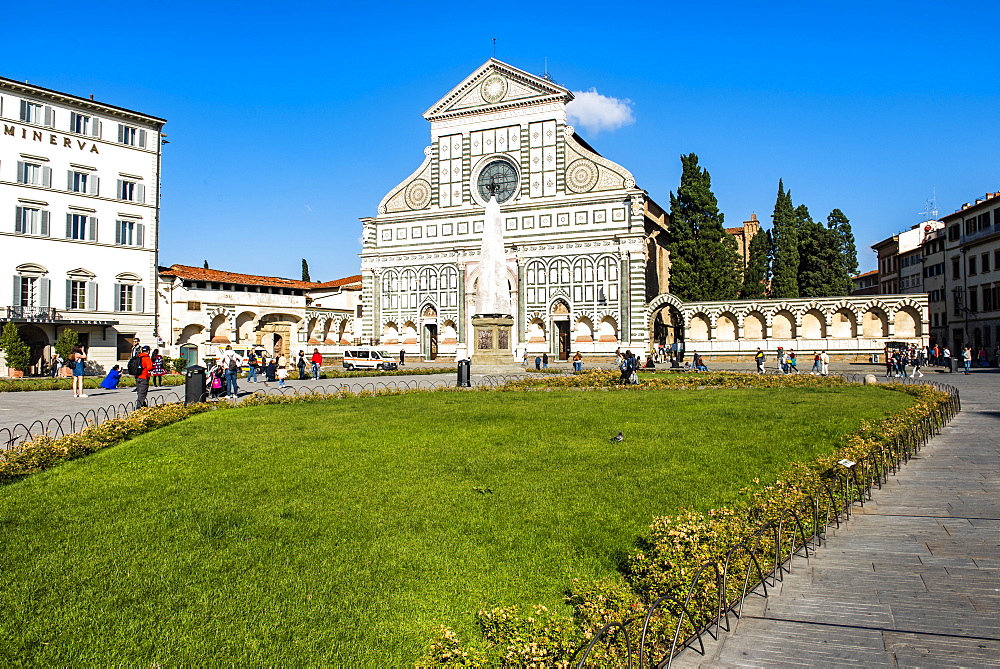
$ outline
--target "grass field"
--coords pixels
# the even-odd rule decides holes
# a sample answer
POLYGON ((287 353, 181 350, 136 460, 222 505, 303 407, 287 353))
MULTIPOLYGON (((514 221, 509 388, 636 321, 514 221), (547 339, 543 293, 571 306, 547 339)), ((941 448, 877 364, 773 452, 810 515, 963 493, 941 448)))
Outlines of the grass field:
POLYGON ((868 419, 908 405, 909 397, 875 387, 809 389, 615 392, 435 393, 232 410, 202 415, 0 489, 0 659, 4 665, 204 664, 406 666, 420 656, 438 623, 473 634, 472 612, 482 605, 543 604, 558 610, 571 579, 615 575, 617 564, 654 517, 687 506, 705 509, 728 502, 755 477, 768 480, 787 464, 832 447, 830 441, 868 419), (620 445, 608 441, 621 428, 626 438, 620 445))

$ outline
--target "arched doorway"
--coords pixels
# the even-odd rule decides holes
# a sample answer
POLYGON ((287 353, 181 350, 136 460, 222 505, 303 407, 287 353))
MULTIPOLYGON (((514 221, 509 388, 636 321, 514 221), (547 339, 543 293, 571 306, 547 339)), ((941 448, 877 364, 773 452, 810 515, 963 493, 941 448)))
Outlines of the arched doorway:
POLYGON ((555 339, 556 350, 552 352, 556 354, 558 360, 567 361, 570 356, 571 343, 570 312, 569 306, 564 300, 560 299, 552 303, 551 312, 551 317, 556 336, 555 339))
POLYGON ((661 344, 669 351, 672 358, 677 359, 683 358, 685 333, 683 325, 683 318, 679 310, 673 304, 666 304, 655 312, 651 324, 651 342, 658 348, 661 344))
POLYGON ((438 340, 438 333, 437 310, 431 305, 426 305, 422 311, 423 327, 423 354, 426 360, 437 360, 439 343, 438 340))
POLYGON ((30 351, 28 374, 35 375, 39 375, 43 374, 46 361, 47 361, 47 348, 49 344, 48 338, 42 330, 36 326, 32 325, 24 325, 17 328, 21 338, 29 347, 30 351))

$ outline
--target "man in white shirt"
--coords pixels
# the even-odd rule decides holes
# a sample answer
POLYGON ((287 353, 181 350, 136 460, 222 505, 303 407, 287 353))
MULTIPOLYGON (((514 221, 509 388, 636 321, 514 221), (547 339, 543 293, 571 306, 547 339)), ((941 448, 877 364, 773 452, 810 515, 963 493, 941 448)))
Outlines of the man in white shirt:
POLYGON ((230 398, 235 399, 238 393, 237 378, 243 362, 242 357, 232 349, 232 345, 227 345, 220 359, 220 364, 224 371, 224 376, 227 390, 227 394, 230 398))
POLYGON ((829 374, 829 356, 825 350, 820 353, 821 375, 826 376, 829 374))

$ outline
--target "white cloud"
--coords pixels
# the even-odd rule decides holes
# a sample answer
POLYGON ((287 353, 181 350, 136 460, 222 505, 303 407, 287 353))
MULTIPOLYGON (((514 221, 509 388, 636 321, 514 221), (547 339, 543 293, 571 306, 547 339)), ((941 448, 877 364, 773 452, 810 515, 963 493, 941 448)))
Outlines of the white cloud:
POLYGON ((634 123, 630 100, 605 96, 597 92, 596 87, 587 91, 573 92, 575 99, 569 103, 566 108, 568 118, 573 124, 581 126, 595 135, 602 131, 612 131, 634 123))

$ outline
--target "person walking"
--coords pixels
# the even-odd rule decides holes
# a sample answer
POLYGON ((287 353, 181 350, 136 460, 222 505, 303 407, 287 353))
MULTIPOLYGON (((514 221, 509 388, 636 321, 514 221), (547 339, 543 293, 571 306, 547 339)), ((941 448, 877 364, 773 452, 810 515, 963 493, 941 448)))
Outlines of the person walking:
POLYGON ((139 374, 136 378, 136 408, 146 407, 147 403, 146 398, 148 393, 150 377, 153 365, 149 354, 150 350, 150 346, 142 346, 139 355, 141 370, 139 374))
POLYGON ((73 373, 72 386, 75 397, 88 397, 84 392, 85 362, 87 357, 82 348, 78 346, 74 348, 70 356, 73 373))
POLYGON ((962 359, 964 367, 964 374, 968 375, 971 373, 970 369, 972 361, 972 349, 968 346, 964 346, 962 353, 962 359))
POLYGON ((522 360, 522 366, 526 368, 527 368, 528 362, 528 353, 526 349, 527 348, 524 349, 522 360))
POLYGON ((226 389, 226 394, 231 398, 236 399, 238 392, 237 377, 241 368, 243 361, 240 355, 234 351, 231 345, 227 345, 219 363, 223 370, 226 389))
POLYGON ((920 349, 914 358, 913 363, 913 371, 910 378, 914 378, 918 376, 922 378, 923 374, 920 370, 926 361, 924 351, 924 349, 920 349))
POLYGON ((810 373, 812 375, 817 375, 821 374, 821 357, 819 351, 814 351, 814 355, 813 364, 810 373))
POLYGON ((543 369, 548 369, 548 364, 549 360, 548 355, 547 353, 543 353, 542 359, 542 363, 543 369))
POLYGON ((620 357, 619 367, 620 373, 619 383, 623 385, 628 383, 631 372, 629 359, 631 355, 630 351, 626 351, 624 355, 620 357))
POLYGON ((895 365, 894 352, 886 348, 885 353, 885 368, 886 366, 885 377, 887 378, 891 378, 895 365))
POLYGON ((323 360, 323 356, 318 350, 318 348, 314 348, 314 352, 311 357, 311 371, 313 380, 319 380, 321 367, 323 360))
POLYGON ((777 347, 777 366, 780 373, 787 373, 786 360, 786 356, 785 352, 782 347, 777 347))
POLYGON ((401 349, 399 353, 399 365, 400 367, 405 366, 405 350, 401 349))
POLYGON ((296 359, 296 368, 298 369, 299 375, 300 380, 304 380, 307 378, 305 372, 307 364, 304 351, 300 350, 296 359))
POLYGON ((163 358, 158 349, 154 349, 150 357, 152 362, 151 379, 153 387, 162 387, 162 377, 166 374, 165 370, 163 358))
POLYGON ((536 371, 540 371, 541 369, 542 358, 541 357, 536 355, 535 360, 535 367, 536 371))
POLYGON ((759 346, 754 357, 756 367, 756 371, 761 374, 765 373, 764 365, 765 361, 765 354, 759 346))
POLYGON ((247 382, 257 382, 257 379, 260 361, 255 350, 251 348, 248 352, 247 360, 248 370, 247 382))
POLYGON ((573 362, 574 372, 578 372, 582 371, 582 357, 580 352, 576 352, 575 357, 574 355, 573 362))
POLYGON ((278 366, 276 373, 280 389, 285 387, 285 381, 287 377, 288 373, 287 368, 283 365, 278 366))
POLYGON ((797 366, 797 362, 794 350, 790 350, 788 357, 788 365, 789 373, 798 374, 797 366))
POLYGON ((829 355, 825 350, 820 353, 821 373, 822 376, 826 376, 829 375, 829 355))

